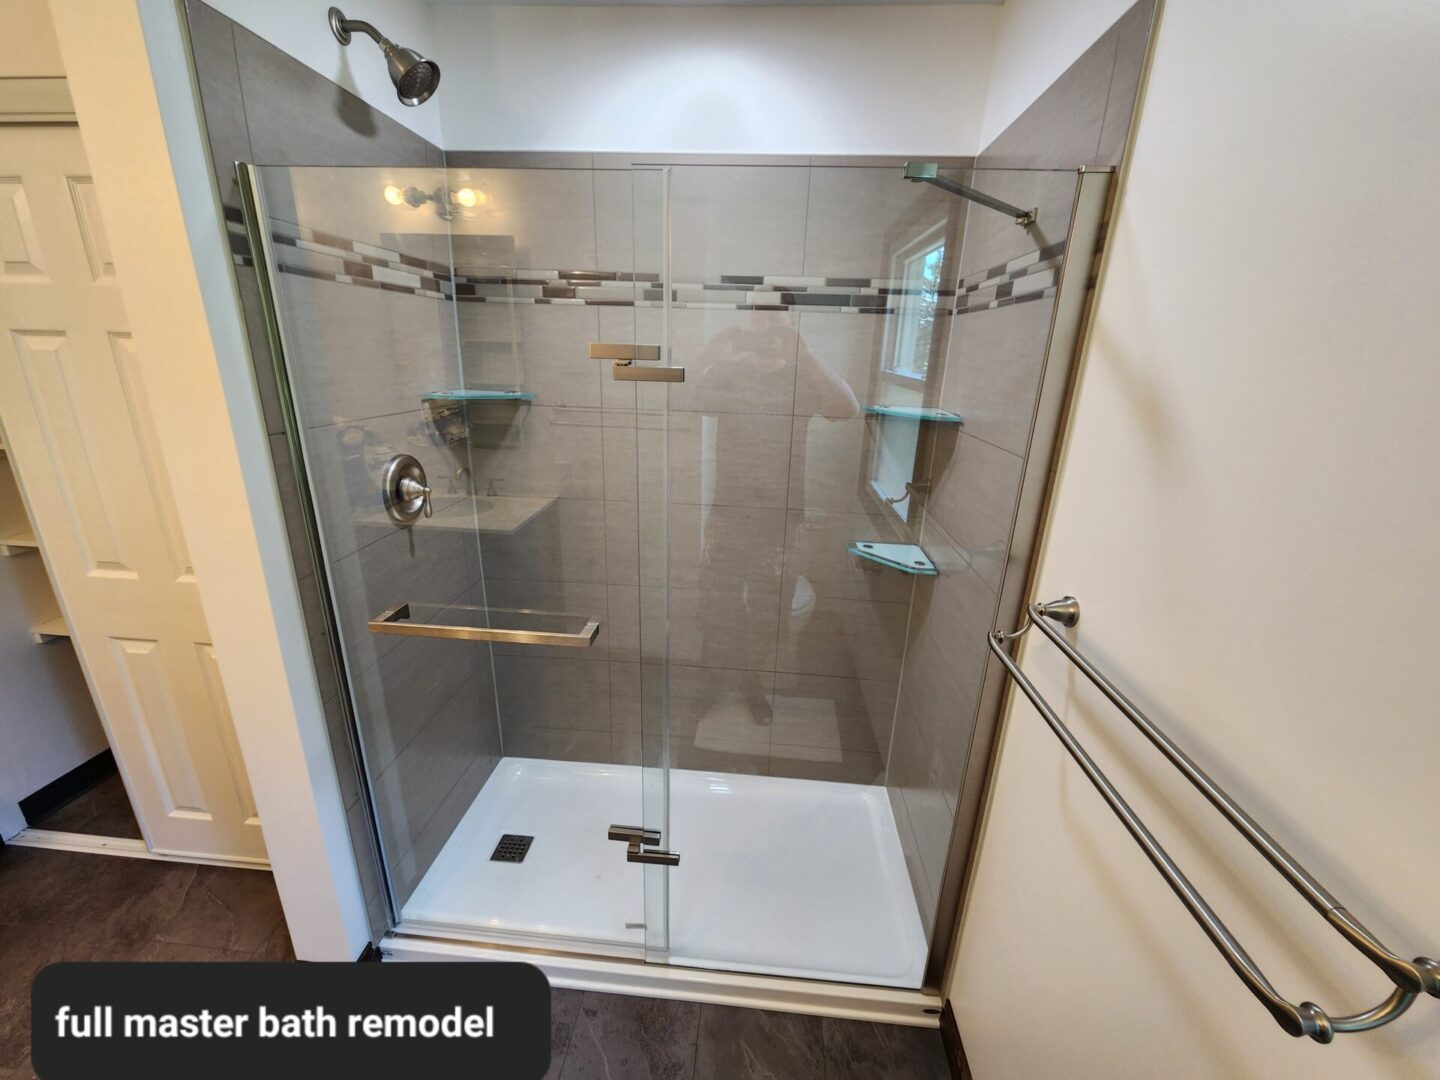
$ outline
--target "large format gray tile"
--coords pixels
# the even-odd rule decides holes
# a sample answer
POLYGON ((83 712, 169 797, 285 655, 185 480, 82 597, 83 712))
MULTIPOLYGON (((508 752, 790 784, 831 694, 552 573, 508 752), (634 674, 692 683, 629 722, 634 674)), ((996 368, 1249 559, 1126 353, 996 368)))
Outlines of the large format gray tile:
POLYGON ((472 414, 470 429, 470 461, 479 485, 495 479, 501 494, 603 499, 608 489, 606 456, 602 451, 601 417, 599 410, 532 405, 498 416, 472 414))
POLYGON ((562 1080, 618 1080, 680 1080, 694 1075, 700 1007, 697 1003, 659 999, 626 997, 586 992, 582 1001, 561 1074, 562 1080))
POLYGON ((364 288, 282 272, 276 279, 277 302, 286 336, 292 390, 299 421, 303 427, 316 427, 422 408, 422 396, 428 391, 447 387, 454 379, 445 366, 441 343, 450 326, 453 306, 443 301, 401 293, 364 288))
POLYGON ((948 1080, 950 1075, 940 1034, 936 1029, 823 1018, 822 1033, 825 1051, 827 1080, 870 1080, 882 1076, 890 1080, 948 1080))
MULTIPOLYGON (((742 593, 674 588, 670 591, 670 656, 675 664, 750 670, 774 670, 780 599, 778 592, 758 590, 742 593)), ((646 655, 660 655, 659 649, 647 642, 646 655)), ((658 594, 659 590, 645 590, 658 594)))
POLYGON ((606 582, 606 504, 597 500, 564 498, 556 500, 514 532, 506 534, 487 534, 483 536, 484 571, 486 579, 516 579, 538 581, 606 582))
POLYGON ((601 407, 601 376, 608 377, 607 364, 589 358, 589 344, 600 339, 596 308, 569 305, 485 304, 455 304, 467 386, 518 388, 534 394, 537 405, 601 407))
POLYGON ((954 320, 945 380, 940 401, 941 407, 964 417, 964 433, 1021 456, 1026 452, 1034 420, 1035 404, 1044 367, 1054 305, 1054 298, 1029 301, 1001 308, 960 315, 954 320))
POLYGON ((977 165, 989 168, 1072 168, 1095 163, 1115 61, 1117 34, 1113 26, 1082 54, 1050 87, 986 147, 977 159, 977 165))
POLYGON ((674 311, 671 317, 671 364, 686 368, 686 381, 672 388, 669 397, 670 409, 714 413, 791 413, 796 384, 797 316, 792 312, 742 311, 687 308, 674 311))
POLYGON ((915 578, 849 554, 848 547, 854 541, 909 542, 897 518, 888 521, 880 514, 843 513, 813 510, 790 510, 787 515, 784 568, 785 588, 788 596, 798 588, 803 593, 807 587, 818 596, 908 604, 915 578))
POLYGON ((864 514, 876 505, 867 487, 870 476, 871 421, 863 416, 841 420, 818 417, 795 417, 788 475, 788 506, 793 510, 799 509, 864 514))
POLYGON ((455 187, 473 187, 485 197, 482 203, 461 213, 451 225, 456 236, 508 237, 512 242, 509 255, 483 257, 480 263, 457 259, 457 269, 471 273, 483 268, 568 269, 596 269, 595 194, 589 169, 520 168, 450 168, 448 181, 455 187))
POLYGON ((799 336, 794 406, 796 416, 856 417, 865 403, 875 396, 884 354, 886 317, 874 315, 844 315, 816 313, 801 313, 798 325, 799 336))
POLYGON ((1011 217, 974 203, 968 205, 964 240, 959 269, 961 277, 967 279, 980 272, 1003 266, 1012 260, 1067 241, 1078 178, 1075 169, 1042 170, 991 169, 974 171, 970 182, 979 189, 1022 208, 1036 211, 1036 220, 1027 226, 1018 226, 1011 217))
POLYGON ((701 1006, 695 1074, 708 1080, 824 1080, 825 1068, 821 1018, 812 1016, 706 1004, 701 1006))
POLYGON ((902 167, 885 169, 811 167, 803 273, 808 276, 878 278, 891 276, 892 259, 915 239, 935 230, 957 232, 964 207, 953 197, 930 185, 905 181, 902 167))
MULTIPOLYGON (((673 502, 669 508, 668 576, 671 586, 717 592, 746 593, 757 590, 773 594, 780 586, 785 543, 785 511, 780 509, 673 502)), ((641 571, 647 584, 659 584, 654 575, 645 574, 641 571)))
POLYGON ((238 24, 235 28, 236 51, 253 156, 257 164, 318 165, 424 165, 429 161, 428 144, 424 139, 238 24))
POLYGON ((478 670, 415 734, 390 765, 379 772, 374 781, 374 793, 382 830, 390 852, 407 851, 465 770, 488 748, 483 742, 478 718, 485 705, 484 695, 489 693, 489 679, 480 679, 478 670))
POLYGON ((925 522, 921 531, 921 546, 928 551, 950 544, 960 547, 967 562, 997 594, 1007 565, 1013 520, 1024 464, 1022 457, 965 434, 955 442, 953 452, 935 468, 925 522))
POLYGON ((815 597, 812 603, 800 604, 799 598, 786 594, 788 607, 780 627, 777 670, 798 674, 816 674, 885 681, 898 679, 904 650, 908 608, 907 604, 815 597))
POLYGON ((787 463, 791 448, 791 418, 748 414, 674 413, 669 418, 668 452, 670 471, 670 498, 677 502, 759 507, 785 507, 787 463))
POLYGON ((805 248, 805 216, 809 184, 808 167, 686 165, 671 169, 673 280, 679 283, 718 281, 721 274, 801 275, 805 248))
POLYGON ((234 162, 251 160, 250 143, 236 57, 232 21, 213 8, 196 0, 187 0, 186 12, 206 131, 222 205, 228 208, 238 208, 240 204, 234 162))
POLYGON ((1155 0, 1139 0, 1116 23, 1117 48, 1114 68, 1096 160, 1098 164, 1120 165, 1130 130, 1155 10, 1155 0))
POLYGON ((497 751, 478 754, 459 779, 441 801, 433 816, 420 830, 409 849, 395 861, 394 877, 397 893, 397 903, 403 908, 411 894, 453 833, 460 820, 468 810, 499 760, 497 751))
POLYGON ((488 667, 488 659, 473 642, 404 636, 398 646, 381 656, 378 662, 359 672, 352 672, 357 719, 370 768, 377 774, 385 769, 423 726, 483 666, 488 667))
POLYGON ((888 749, 898 687, 896 682, 786 673, 776 674, 773 696, 773 742, 789 746, 810 747, 828 750, 855 750, 884 756, 888 749))
POLYGON ((583 658, 542 657, 502 654, 495 657, 501 715, 507 739, 521 729, 556 728, 574 730, 609 731, 611 727, 610 661, 583 658))

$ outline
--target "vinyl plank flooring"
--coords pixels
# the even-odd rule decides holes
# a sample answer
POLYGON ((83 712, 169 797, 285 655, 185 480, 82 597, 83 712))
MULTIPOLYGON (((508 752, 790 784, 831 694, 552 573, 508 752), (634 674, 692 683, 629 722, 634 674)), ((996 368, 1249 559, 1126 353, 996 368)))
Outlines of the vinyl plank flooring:
POLYGON ((563 1069, 569 1044, 584 995, 582 991, 559 988, 551 988, 551 1063, 544 1080, 558 1080, 563 1069))
POLYGON ((696 1058, 696 1076, 711 1080, 826 1080, 821 1017, 706 1004, 702 1006, 696 1058))
POLYGON ((0 1080, 32 1080, 29 1040, 30 986, 36 974, 50 963, 98 961, 278 961, 295 959, 271 875, 262 871, 230 869, 12 846, 0 849, 0 1080))
POLYGON ((118 773, 112 773, 43 817, 27 823, 33 827, 48 830, 141 839, 142 835, 127 794, 118 773))
POLYGON ((822 1023, 827 1080, 870 1080, 881 1075, 890 1080, 948 1080, 951 1076, 939 1031, 934 1029, 825 1018, 822 1023))
POLYGON ((682 1080, 695 1076, 695 1055, 700 1008, 696 1003, 585 992, 560 1074, 561 1080, 682 1080))

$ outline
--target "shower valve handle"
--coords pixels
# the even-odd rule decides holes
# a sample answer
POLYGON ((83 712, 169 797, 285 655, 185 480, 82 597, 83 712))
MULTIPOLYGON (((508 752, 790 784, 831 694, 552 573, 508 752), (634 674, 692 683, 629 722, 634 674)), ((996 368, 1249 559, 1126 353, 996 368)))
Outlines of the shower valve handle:
POLYGON ((432 489, 428 486, 408 476, 400 479, 398 486, 398 490, 403 499, 408 500, 418 499, 422 501, 424 516, 428 518, 433 516, 433 509, 431 501, 432 489))

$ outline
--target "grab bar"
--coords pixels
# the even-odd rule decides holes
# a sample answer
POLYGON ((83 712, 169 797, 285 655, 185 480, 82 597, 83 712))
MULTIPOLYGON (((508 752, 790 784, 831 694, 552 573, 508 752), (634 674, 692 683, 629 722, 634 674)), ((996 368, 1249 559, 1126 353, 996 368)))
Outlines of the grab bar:
POLYGON ((1365 1031, 1385 1025, 1403 1014, 1421 992, 1440 998, 1440 962, 1422 956, 1408 962, 1388 949, 1184 752, 1053 627, 1052 621, 1072 628, 1079 620, 1079 602, 1068 596, 1059 601, 1029 604, 1025 622, 1014 632, 988 634, 989 647, 1040 714, 1238 976, 1287 1033, 1329 1044, 1336 1033, 1365 1031), (1097 765, 1006 650, 1006 643, 1020 637, 1034 625, 1157 747, 1336 930, 1386 974, 1396 989, 1377 1006, 1350 1016, 1332 1017, 1312 1001, 1295 1005, 1283 998, 1097 765))

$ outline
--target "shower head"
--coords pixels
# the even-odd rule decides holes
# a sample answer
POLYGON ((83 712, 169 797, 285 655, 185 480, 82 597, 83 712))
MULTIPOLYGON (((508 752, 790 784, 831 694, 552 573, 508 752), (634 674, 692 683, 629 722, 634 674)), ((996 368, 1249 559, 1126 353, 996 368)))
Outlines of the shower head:
POLYGON ((408 106, 415 106, 423 103, 433 95, 440 79, 440 66, 412 49, 398 46, 380 34, 374 26, 362 20, 346 18, 338 7, 331 7, 328 14, 330 26, 337 40, 343 45, 349 44, 355 31, 368 35, 379 45, 385 56, 389 75, 396 88, 399 101, 408 106))

